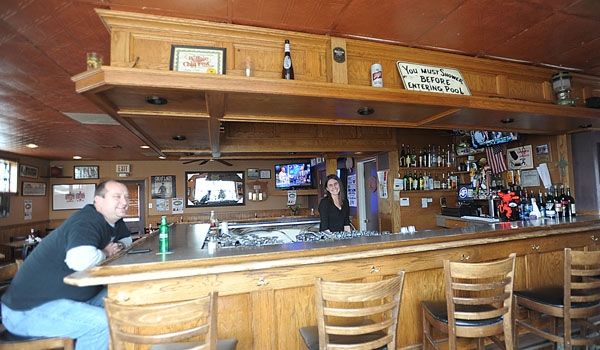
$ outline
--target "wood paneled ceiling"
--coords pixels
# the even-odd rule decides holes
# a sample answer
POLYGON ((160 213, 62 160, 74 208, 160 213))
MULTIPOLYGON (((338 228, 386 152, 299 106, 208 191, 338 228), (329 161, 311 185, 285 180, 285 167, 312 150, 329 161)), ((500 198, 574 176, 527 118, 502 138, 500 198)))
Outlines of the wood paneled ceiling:
POLYGON ((104 112, 75 91, 71 77, 85 70, 85 52, 95 51, 108 58, 110 54, 110 37, 93 8, 102 8, 280 29, 317 34, 382 41, 398 45, 444 51, 472 56, 514 61, 533 66, 555 67, 600 77, 600 0, 392 0, 375 2, 367 0, 255 0, 238 1, 234 0, 162 0, 15 0, 2 2, 0 10, 0 150, 17 154, 57 160, 70 159, 75 154, 91 160, 154 160, 157 153, 139 148, 143 142, 120 124, 98 122, 93 115, 104 112), (24 147, 29 143, 37 143, 40 148, 32 149, 24 147), (68 117, 64 113, 77 113, 78 120, 68 117))

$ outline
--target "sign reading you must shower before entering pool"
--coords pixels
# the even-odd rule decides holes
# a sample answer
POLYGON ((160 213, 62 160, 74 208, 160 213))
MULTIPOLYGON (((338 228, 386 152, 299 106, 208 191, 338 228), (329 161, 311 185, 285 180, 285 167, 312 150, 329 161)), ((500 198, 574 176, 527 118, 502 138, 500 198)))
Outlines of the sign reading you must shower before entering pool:
POLYGON ((397 61, 397 68, 402 79, 405 89, 419 91, 466 95, 471 95, 471 94, 461 74, 457 69, 419 64, 397 61))

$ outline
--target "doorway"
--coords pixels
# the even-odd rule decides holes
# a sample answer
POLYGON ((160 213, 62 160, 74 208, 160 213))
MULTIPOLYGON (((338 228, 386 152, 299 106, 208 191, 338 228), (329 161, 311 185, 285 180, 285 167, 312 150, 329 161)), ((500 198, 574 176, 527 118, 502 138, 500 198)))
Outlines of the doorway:
POLYGON ((130 201, 126 217, 123 219, 127 227, 132 234, 136 233, 143 234, 146 226, 145 221, 146 214, 145 181, 143 180, 125 180, 121 182, 127 186, 130 197, 130 201))
POLYGON ((360 231, 379 231, 378 190, 378 186, 370 186, 367 184, 377 183, 377 169, 376 158, 359 161, 357 165, 357 183, 359 211, 360 225, 360 231))

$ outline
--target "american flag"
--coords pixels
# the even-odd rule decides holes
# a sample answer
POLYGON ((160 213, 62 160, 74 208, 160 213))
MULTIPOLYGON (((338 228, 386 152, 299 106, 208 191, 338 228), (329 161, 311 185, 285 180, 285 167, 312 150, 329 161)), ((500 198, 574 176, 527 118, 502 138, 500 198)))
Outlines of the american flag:
POLYGON ((490 164, 493 174, 501 173, 507 170, 506 162, 505 157, 503 151, 503 145, 494 145, 486 148, 486 154, 489 165, 490 164))

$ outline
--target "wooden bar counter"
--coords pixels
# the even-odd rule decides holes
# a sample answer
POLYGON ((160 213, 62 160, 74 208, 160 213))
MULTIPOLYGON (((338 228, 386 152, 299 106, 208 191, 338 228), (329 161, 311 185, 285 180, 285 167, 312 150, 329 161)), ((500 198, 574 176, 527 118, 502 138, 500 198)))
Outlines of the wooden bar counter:
POLYGON ((407 271, 399 319, 398 346, 403 349, 421 348, 421 318, 419 301, 427 299, 444 299, 442 259, 463 260, 476 262, 506 257, 513 251, 518 254, 515 288, 533 287, 543 283, 562 283, 562 264, 563 248, 596 250, 600 233, 600 216, 578 216, 567 220, 549 220, 506 222, 470 226, 462 228, 422 231, 418 231, 413 235, 396 234, 328 241, 302 242, 270 246, 223 248, 210 255, 206 249, 201 249, 199 224, 178 224, 171 226, 170 242, 171 254, 157 254, 158 244, 156 234, 148 235, 135 242, 132 249, 150 248, 151 252, 139 254, 121 254, 97 267, 70 275, 65 279, 66 283, 82 286, 100 284, 108 284, 109 297, 130 304, 157 303, 191 298, 205 295, 212 290, 219 291, 219 312, 218 321, 220 338, 238 338, 238 349, 304 349, 298 329, 303 326, 316 323, 313 285, 315 276, 322 276, 325 280, 348 281, 362 281, 382 279, 394 275, 401 270, 407 271))

